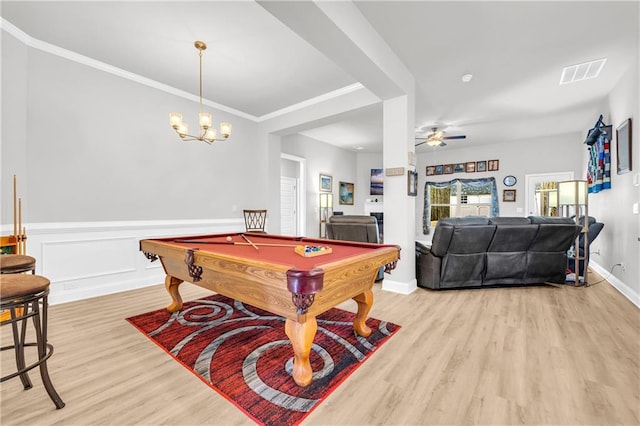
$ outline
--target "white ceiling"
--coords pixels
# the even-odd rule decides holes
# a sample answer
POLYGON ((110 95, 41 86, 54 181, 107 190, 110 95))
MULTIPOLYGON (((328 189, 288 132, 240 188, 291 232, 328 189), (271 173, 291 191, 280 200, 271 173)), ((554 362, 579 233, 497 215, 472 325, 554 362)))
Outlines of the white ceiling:
MULTIPOLYGON (((416 79, 416 127, 446 126, 449 134, 467 134, 467 140, 448 142, 448 148, 583 131, 597 119, 601 102, 638 57, 640 10, 638 2, 586 1, 549 2, 421 1, 354 1, 358 9, 416 79), (599 78, 563 86, 558 85, 563 67, 605 57, 607 61, 599 78), (461 83, 462 74, 474 74, 471 83, 461 83)), ((203 39, 209 47, 204 54, 204 98, 257 118, 357 83, 340 64, 334 63, 254 1, 155 2, 35 1, 1 1, 1 17, 34 39, 40 40, 193 94, 198 94, 198 56, 192 42, 203 39)), ((303 132, 306 136, 348 148, 363 147, 366 152, 382 151, 382 107, 378 105, 339 116, 333 123, 303 132)))

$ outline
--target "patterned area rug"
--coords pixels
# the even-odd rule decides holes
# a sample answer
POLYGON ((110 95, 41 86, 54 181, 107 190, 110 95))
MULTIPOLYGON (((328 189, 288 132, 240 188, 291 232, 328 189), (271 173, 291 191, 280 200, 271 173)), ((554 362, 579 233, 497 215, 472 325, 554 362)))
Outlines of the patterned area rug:
POLYGON ((369 318, 367 324, 374 332, 366 339, 355 335, 351 324, 355 314, 334 308, 317 317, 318 328, 310 356, 313 372, 313 382, 305 388, 297 386, 291 377, 293 351, 284 330, 284 318, 220 295, 214 295, 203 299, 185 303, 182 310, 171 314, 163 309, 127 318, 128 321, 206 383, 245 412, 250 417, 259 424, 298 424, 379 347, 399 329, 398 325, 369 318))

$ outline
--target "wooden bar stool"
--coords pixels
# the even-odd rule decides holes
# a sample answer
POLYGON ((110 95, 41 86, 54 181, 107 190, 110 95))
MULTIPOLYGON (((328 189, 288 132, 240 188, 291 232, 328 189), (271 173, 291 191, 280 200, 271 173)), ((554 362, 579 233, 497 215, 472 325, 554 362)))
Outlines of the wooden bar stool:
POLYGON ((46 390, 58 410, 66 405, 55 390, 49 376, 47 365, 47 361, 53 353, 53 346, 47 342, 47 317, 48 307, 49 279, 39 275, 27 274, 0 274, 0 309, 10 311, 10 318, 1 320, 0 325, 11 324, 13 335, 14 345, 1 347, 1 351, 15 349, 17 371, 13 373, 0 378, 0 383, 18 376, 21 380, 25 390, 30 389, 32 384, 28 375, 28 371, 38 366, 42 380, 46 390), (38 360, 26 367, 24 347, 37 346, 38 360), (35 330, 36 343, 25 343, 28 318, 32 318, 35 330))
POLYGON ((34 275, 35 269, 36 259, 32 257, 27 255, 11 254, 5 255, 0 255, 0 274, 12 274, 26 272, 31 271, 34 275))

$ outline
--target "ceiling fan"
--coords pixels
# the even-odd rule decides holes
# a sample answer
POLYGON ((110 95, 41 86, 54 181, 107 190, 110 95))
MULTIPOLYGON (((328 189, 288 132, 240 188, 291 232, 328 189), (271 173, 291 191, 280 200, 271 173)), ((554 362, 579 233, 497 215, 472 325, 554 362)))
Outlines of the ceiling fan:
POLYGON ((415 145, 416 147, 426 143, 430 146, 446 146, 445 140, 461 139, 465 139, 467 135, 445 136, 443 131, 438 131, 437 127, 431 127, 432 132, 425 137, 416 137, 415 139, 417 143, 415 145))

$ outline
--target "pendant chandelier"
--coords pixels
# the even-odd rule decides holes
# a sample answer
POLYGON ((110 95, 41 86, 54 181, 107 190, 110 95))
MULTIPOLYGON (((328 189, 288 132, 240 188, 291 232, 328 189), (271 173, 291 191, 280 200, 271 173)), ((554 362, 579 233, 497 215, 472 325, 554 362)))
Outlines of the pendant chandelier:
POLYGON ((183 141, 187 141, 196 140, 205 142, 211 144, 215 141, 221 141, 225 140, 230 136, 232 125, 228 122, 224 122, 220 123, 220 133, 223 138, 218 138, 216 128, 212 126, 213 119, 210 113, 203 112, 202 105, 202 53, 207 47, 205 43, 201 41, 195 41, 194 45, 199 52, 200 72, 200 89, 199 96, 200 102, 199 123, 200 129, 199 136, 189 135, 188 125, 182 119, 182 114, 175 112, 170 112, 170 123, 172 127, 183 141))

